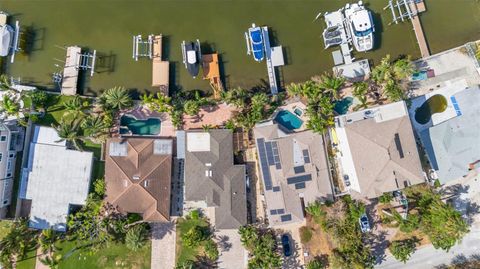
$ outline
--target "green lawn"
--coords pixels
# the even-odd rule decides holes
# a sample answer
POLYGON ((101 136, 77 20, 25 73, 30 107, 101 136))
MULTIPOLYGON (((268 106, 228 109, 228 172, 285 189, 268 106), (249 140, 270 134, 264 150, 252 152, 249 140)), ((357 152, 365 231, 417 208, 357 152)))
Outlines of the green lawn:
POLYGON ((70 241, 66 241, 57 245, 62 249, 61 252, 65 259, 61 262, 59 269, 76 269, 80 268, 97 269, 115 269, 119 268, 138 269, 150 269, 151 245, 151 241, 148 241, 146 245, 142 249, 137 252, 134 252, 126 248, 125 244, 113 244, 92 255, 87 254, 81 250, 73 250, 75 247, 75 242, 70 241))
POLYGON ((39 119, 36 123, 37 124, 45 126, 51 126, 52 122, 54 124, 58 124, 62 118, 66 111, 65 110, 62 106, 63 103, 74 98, 74 96, 67 96, 61 95, 49 94, 51 100, 50 101, 46 110, 44 117, 40 118, 39 119))
POLYGON ((27 254, 26 258, 22 259, 24 260, 17 261, 17 269, 33 269, 35 268, 36 260, 36 249, 30 250, 27 254))
POLYGON ((181 239, 181 235, 188 232, 193 226, 207 227, 209 226, 208 222, 204 219, 189 219, 179 218, 178 221, 177 226, 176 249, 176 261, 177 265, 189 260, 195 261, 197 256, 203 254, 203 246, 206 241, 201 242, 199 246, 193 248, 186 246, 184 246, 181 239))

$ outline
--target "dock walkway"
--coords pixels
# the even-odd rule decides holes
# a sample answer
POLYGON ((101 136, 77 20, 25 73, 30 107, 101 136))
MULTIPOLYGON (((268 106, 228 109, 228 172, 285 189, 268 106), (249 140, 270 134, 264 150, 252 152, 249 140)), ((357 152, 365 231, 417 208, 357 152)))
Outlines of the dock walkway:
POLYGON ((223 91, 223 86, 220 75, 219 62, 218 55, 217 53, 214 53, 210 54, 206 54, 202 55, 202 59, 203 71, 204 75, 203 78, 210 81, 210 85, 214 91, 214 97, 215 99, 219 99, 222 91, 223 91))
POLYGON ((63 72, 63 77, 61 87, 61 93, 64 95, 75 95, 77 92, 77 88, 79 73, 78 65, 80 60, 81 48, 77 46, 71 46, 67 48, 67 53, 65 62, 65 66, 63 72))
POLYGON ((417 15, 413 16, 411 20, 416 37, 420 50, 422 58, 424 58, 430 56, 430 52, 425 37, 421 23, 418 13, 420 13, 426 11, 425 5, 424 5, 423 1, 421 1, 417 3, 415 2, 410 2, 410 10, 411 8, 413 14, 417 15))
POLYGON ((152 47, 153 45, 152 52, 152 87, 159 87, 163 94, 168 95, 169 91, 169 61, 162 61, 162 35, 157 35, 153 37, 152 47))

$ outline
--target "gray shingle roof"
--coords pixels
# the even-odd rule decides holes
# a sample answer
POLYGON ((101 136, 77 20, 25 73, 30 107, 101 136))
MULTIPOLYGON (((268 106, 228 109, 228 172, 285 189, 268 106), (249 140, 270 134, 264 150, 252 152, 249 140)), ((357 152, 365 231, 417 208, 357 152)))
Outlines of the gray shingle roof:
MULTIPOLYGON (((245 165, 234 165, 233 160, 233 137, 230 130, 209 130, 210 138, 210 151, 185 151, 185 200, 190 201, 206 201, 207 206, 215 207, 215 221, 214 225, 219 229, 235 229, 247 223, 245 171, 245 165), (210 170, 212 176, 207 176, 210 170)), ((193 132, 187 132, 186 143, 190 143, 188 134, 193 132)))

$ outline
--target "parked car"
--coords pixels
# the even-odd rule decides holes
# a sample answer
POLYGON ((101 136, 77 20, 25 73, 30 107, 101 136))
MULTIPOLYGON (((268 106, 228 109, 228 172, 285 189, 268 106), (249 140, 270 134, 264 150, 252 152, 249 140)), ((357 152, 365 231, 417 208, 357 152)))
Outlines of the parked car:
POLYGON ((361 230, 363 233, 368 232, 371 230, 367 214, 365 213, 364 213, 360 216, 359 221, 361 230))
POLYGON ((283 234, 281 238, 282 245, 283 249, 283 252, 286 257, 290 256, 292 254, 291 251, 290 241, 288 236, 287 234, 283 234))

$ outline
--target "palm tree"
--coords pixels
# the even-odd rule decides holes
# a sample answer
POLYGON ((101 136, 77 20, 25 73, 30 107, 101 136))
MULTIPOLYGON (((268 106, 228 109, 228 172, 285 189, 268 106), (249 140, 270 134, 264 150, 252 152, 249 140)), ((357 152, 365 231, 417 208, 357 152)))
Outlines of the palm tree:
POLYGON ((410 58, 411 57, 406 57, 408 58, 404 58, 397 60, 393 63, 392 70, 396 79, 398 80, 402 80, 407 78, 411 76, 415 71, 415 67, 410 58))
POLYGON ((112 87, 114 88, 107 89, 100 97, 100 102, 106 110, 121 110, 129 108, 133 106, 133 101, 130 96, 128 90, 122 87, 112 87))
POLYGON ((141 99, 142 105, 146 106, 148 109, 156 111, 161 113, 162 112, 168 112, 171 108, 171 98, 159 92, 155 95, 151 94, 142 94, 141 99))
POLYGON ((105 117, 97 114, 98 115, 91 115, 85 118, 81 124, 82 129, 83 128, 85 136, 95 138, 99 138, 104 136, 108 134, 108 129, 111 127, 108 121, 106 121, 105 117))
POLYGON ((402 88, 393 80, 389 80, 385 85, 383 88, 383 94, 390 100, 394 102, 399 101, 405 98, 405 94, 402 88))
POLYGON ((353 109, 355 110, 364 109, 368 108, 368 100, 367 96, 368 90, 368 83, 364 82, 356 82, 358 83, 354 83, 353 87, 354 87, 353 91, 353 95, 358 101, 359 99, 360 104, 359 104, 353 109))
POLYGON ((234 88, 236 89, 229 90, 221 93, 221 99, 228 104, 232 104, 238 108, 244 108, 247 100, 249 96, 249 94, 245 89, 241 88, 234 88))
POLYGON ((291 83, 291 84, 287 86, 286 90, 287 90, 288 95, 293 96, 299 96, 303 95, 303 91, 302 84, 295 83, 291 83))
POLYGON ((78 115, 79 113, 83 113, 83 107, 84 109, 83 100, 77 95, 75 95, 74 98, 70 99, 66 101, 62 104, 63 108, 68 112, 66 113, 71 113, 75 115, 78 115))
POLYGON ((132 227, 128 230, 128 231, 125 238, 126 247, 134 251, 137 251, 145 245, 145 242, 147 238, 146 230, 144 225, 136 225, 132 227))
POLYGON ((52 269, 58 269, 59 267, 60 262, 62 261, 63 257, 61 254, 54 254, 50 255, 46 255, 44 258, 41 258, 39 259, 41 263, 48 266, 52 269))
POLYGON ((5 111, 7 115, 18 115, 18 114, 20 111, 20 104, 15 100, 13 96, 9 94, 5 94, 2 99, 0 103, 1 110, 5 111))
POLYGON ((50 228, 51 229, 46 229, 42 231, 38 239, 38 242, 40 246, 43 253, 46 254, 50 254, 58 250, 59 250, 57 246, 55 244, 58 238, 58 236, 54 230, 50 228))
POLYGON ((82 150, 81 146, 80 145, 81 138, 80 133, 80 127, 79 129, 80 121, 78 120, 72 120, 74 121, 67 122, 63 121, 58 125, 56 125, 52 124, 52 127, 56 130, 58 135, 61 139, 55 142, 60 142, 65 141, 69 143, 72 143, 76 149, 81 150, 82 150))
POLYGON ((10 90, 12 89, 9 77, 7 75, 3 74, 1 75, 0 76, 0 91, 5 91, 10 90))
POLYGON ((187 100, 184 104, 184 110, 187 115, 194 116, 198 114, 200 110, 200 107, 197 101, 193 100, 187 100))
POLYGON ((327 73, 326 73, 321 76, 321 79, 319 83, 320 88, 321 88, 327 93, 331 94, 333 100, 338 100, 339 96, 338 98, 339 91, 345 83, 346 79, 335 74, 331 75, 327 73))
POLYGON ((389 54, 387 54, 381 61, 379 65, 375 66, 372 71, 371 74, 372 80, 376 82, 377 83, 382 84, 390 80, 394 79, 393 72, 392 74, 392 69, 391 58, 389 54))

